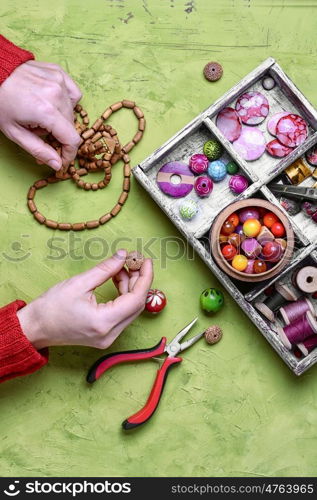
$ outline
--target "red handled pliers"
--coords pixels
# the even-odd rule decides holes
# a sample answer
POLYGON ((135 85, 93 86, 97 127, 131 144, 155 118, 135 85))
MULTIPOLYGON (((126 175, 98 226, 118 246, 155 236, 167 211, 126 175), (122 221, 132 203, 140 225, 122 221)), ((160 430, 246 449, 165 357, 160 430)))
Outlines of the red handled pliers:
POLYGON ((204 334, 204 332, 200 333, 181 344, 180 342, 197 320, 196 317, 192 322, 182 329, 170 343, 166 345, 167 339, 163 336, 158 344, 151 348, 146 349, 126 351, 113 353, 103 356, 96 361, 89 371, 87 377, 87 382, 92 383, 99 379, 102 374, 112 367, 118 364, 153 358, 166 353, 167 355, 157 373, 155 381, 145 406, 139 411, 125 420, 122 425, 125 430, 129 430, 141 425, 148 421, 155 411, 159 403, 167 376, 169 369, 174 365, 182 361, 182 357, 176 357, 177 354, 188 348, 200 339, 204 334))

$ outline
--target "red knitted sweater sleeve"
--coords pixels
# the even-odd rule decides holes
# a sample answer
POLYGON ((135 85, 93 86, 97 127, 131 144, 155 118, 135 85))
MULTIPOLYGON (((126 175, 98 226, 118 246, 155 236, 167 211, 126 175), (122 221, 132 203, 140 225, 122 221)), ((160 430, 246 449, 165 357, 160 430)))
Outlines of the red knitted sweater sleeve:
POLYGON ((0 34, 0 84, 20 65, 26 61, 34 59, 34 55, 30 52, 19 47, 15 45, 0 34))
POLYGON ((11 378, 32 373, 46 364, 48 360, 48 350, 44 349, 40 351, 36 350, 24 334, 17 316, 17 311, 26 305, 22 300, 16 300, 0 309, 0 383, 11 378))

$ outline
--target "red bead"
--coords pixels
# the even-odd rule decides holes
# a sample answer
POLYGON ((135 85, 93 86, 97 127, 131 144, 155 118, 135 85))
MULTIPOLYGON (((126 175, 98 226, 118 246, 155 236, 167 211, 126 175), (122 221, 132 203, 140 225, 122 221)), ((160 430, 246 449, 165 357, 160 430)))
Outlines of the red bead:
POLYGON ((239 217, 236 213, 232 213, 228 218, 227 221, 231 222, 234 226, 235 227, 239 225, 239 217))
POLYGON ((222 254, 226 260, 232 260, 235 255, 236 255, 237 251, 235 247, 231 244, 226 244, 222 249, 222 254))
POLYGON ((285 234, 285 229, 282 223, 280 222, 275 222, 271 227, 270 229, 274 236, 277 237, 283 237, 285 234))
POLYGON ((267 266, 265 262, 260 260, 256 260, 253 267, 254 273, 259 274, 265 272, 267 270, 267 266))
POLYGON ((265 244, 262 249, 262 253, 265 258, 265 260, 272 262, 277 262, 281 257, 283 252, 281 246, 277 243, 274 241, 270 241, 266 243, 265 244))
POLYGON ((221 234, 228 235, 234 232, 235 226, 228 220, 226 221, 225 221, 221 229, 221 234))
POLYGON ((145 308, 148 312, 153 313, 158 313, 162 311, 165 307, 167 302, 165 294, 161 291, 157 289, 150 289, 148 292, 146 300, 145 308))
POLYGON ((267 212, 264 216, 263 218, 263 222, 266 227, 270 228, 274 225, 273 224, 279 221, 278 217, 272 212, 267 212))

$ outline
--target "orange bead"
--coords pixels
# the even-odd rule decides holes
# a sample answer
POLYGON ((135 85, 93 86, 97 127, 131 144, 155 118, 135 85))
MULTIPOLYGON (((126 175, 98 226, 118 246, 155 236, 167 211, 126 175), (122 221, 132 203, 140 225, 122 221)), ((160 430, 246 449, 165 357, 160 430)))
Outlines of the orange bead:
POLYGON ((237 214, 236 213, 232 213, 228 218, 227 220, 233 224, 234 226, 235 227, 239 225, 239 218, 237 214))
POLYGON ((235 255, 232 261, 232 267, 238 271, 244 271, 246 268, 248 264, 248 259, 244 255, 238 254, 239 255, 235 255))
POLYGON ((221 229, 221 234, 229 236, 228 235, 234 232, 235 226, 228 220, 226 220, 223 225, 221 229))
POLYGON ((253 269, 254 273, 259 274, 265 272, 267 270, 267 266, 265 262, 260 260, 256 260, 254 263, 253 269))
POLYGON ((278 217, 272 212, 268 212, 264 215, 263 220, 263 222, 266 227, 271 228, 273 224, 279 221, 278 217))

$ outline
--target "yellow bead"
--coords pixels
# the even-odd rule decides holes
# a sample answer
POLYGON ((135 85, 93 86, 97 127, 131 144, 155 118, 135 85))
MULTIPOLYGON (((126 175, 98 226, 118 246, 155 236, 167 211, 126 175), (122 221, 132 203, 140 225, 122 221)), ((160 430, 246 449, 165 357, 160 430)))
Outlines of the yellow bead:
POLYGON ((259 233, 261 230, 261 223, 256 219, 248 219, 244 222, 243 226, 243 230, 244 234, 248 237, 256 237, 259 233))
POLYGON ((240 271, 244 271, 246 268, 248 264, 248 258, 243 255, 239 254, 235 256, 232 261, 232 267, 237 270, 240 271))

